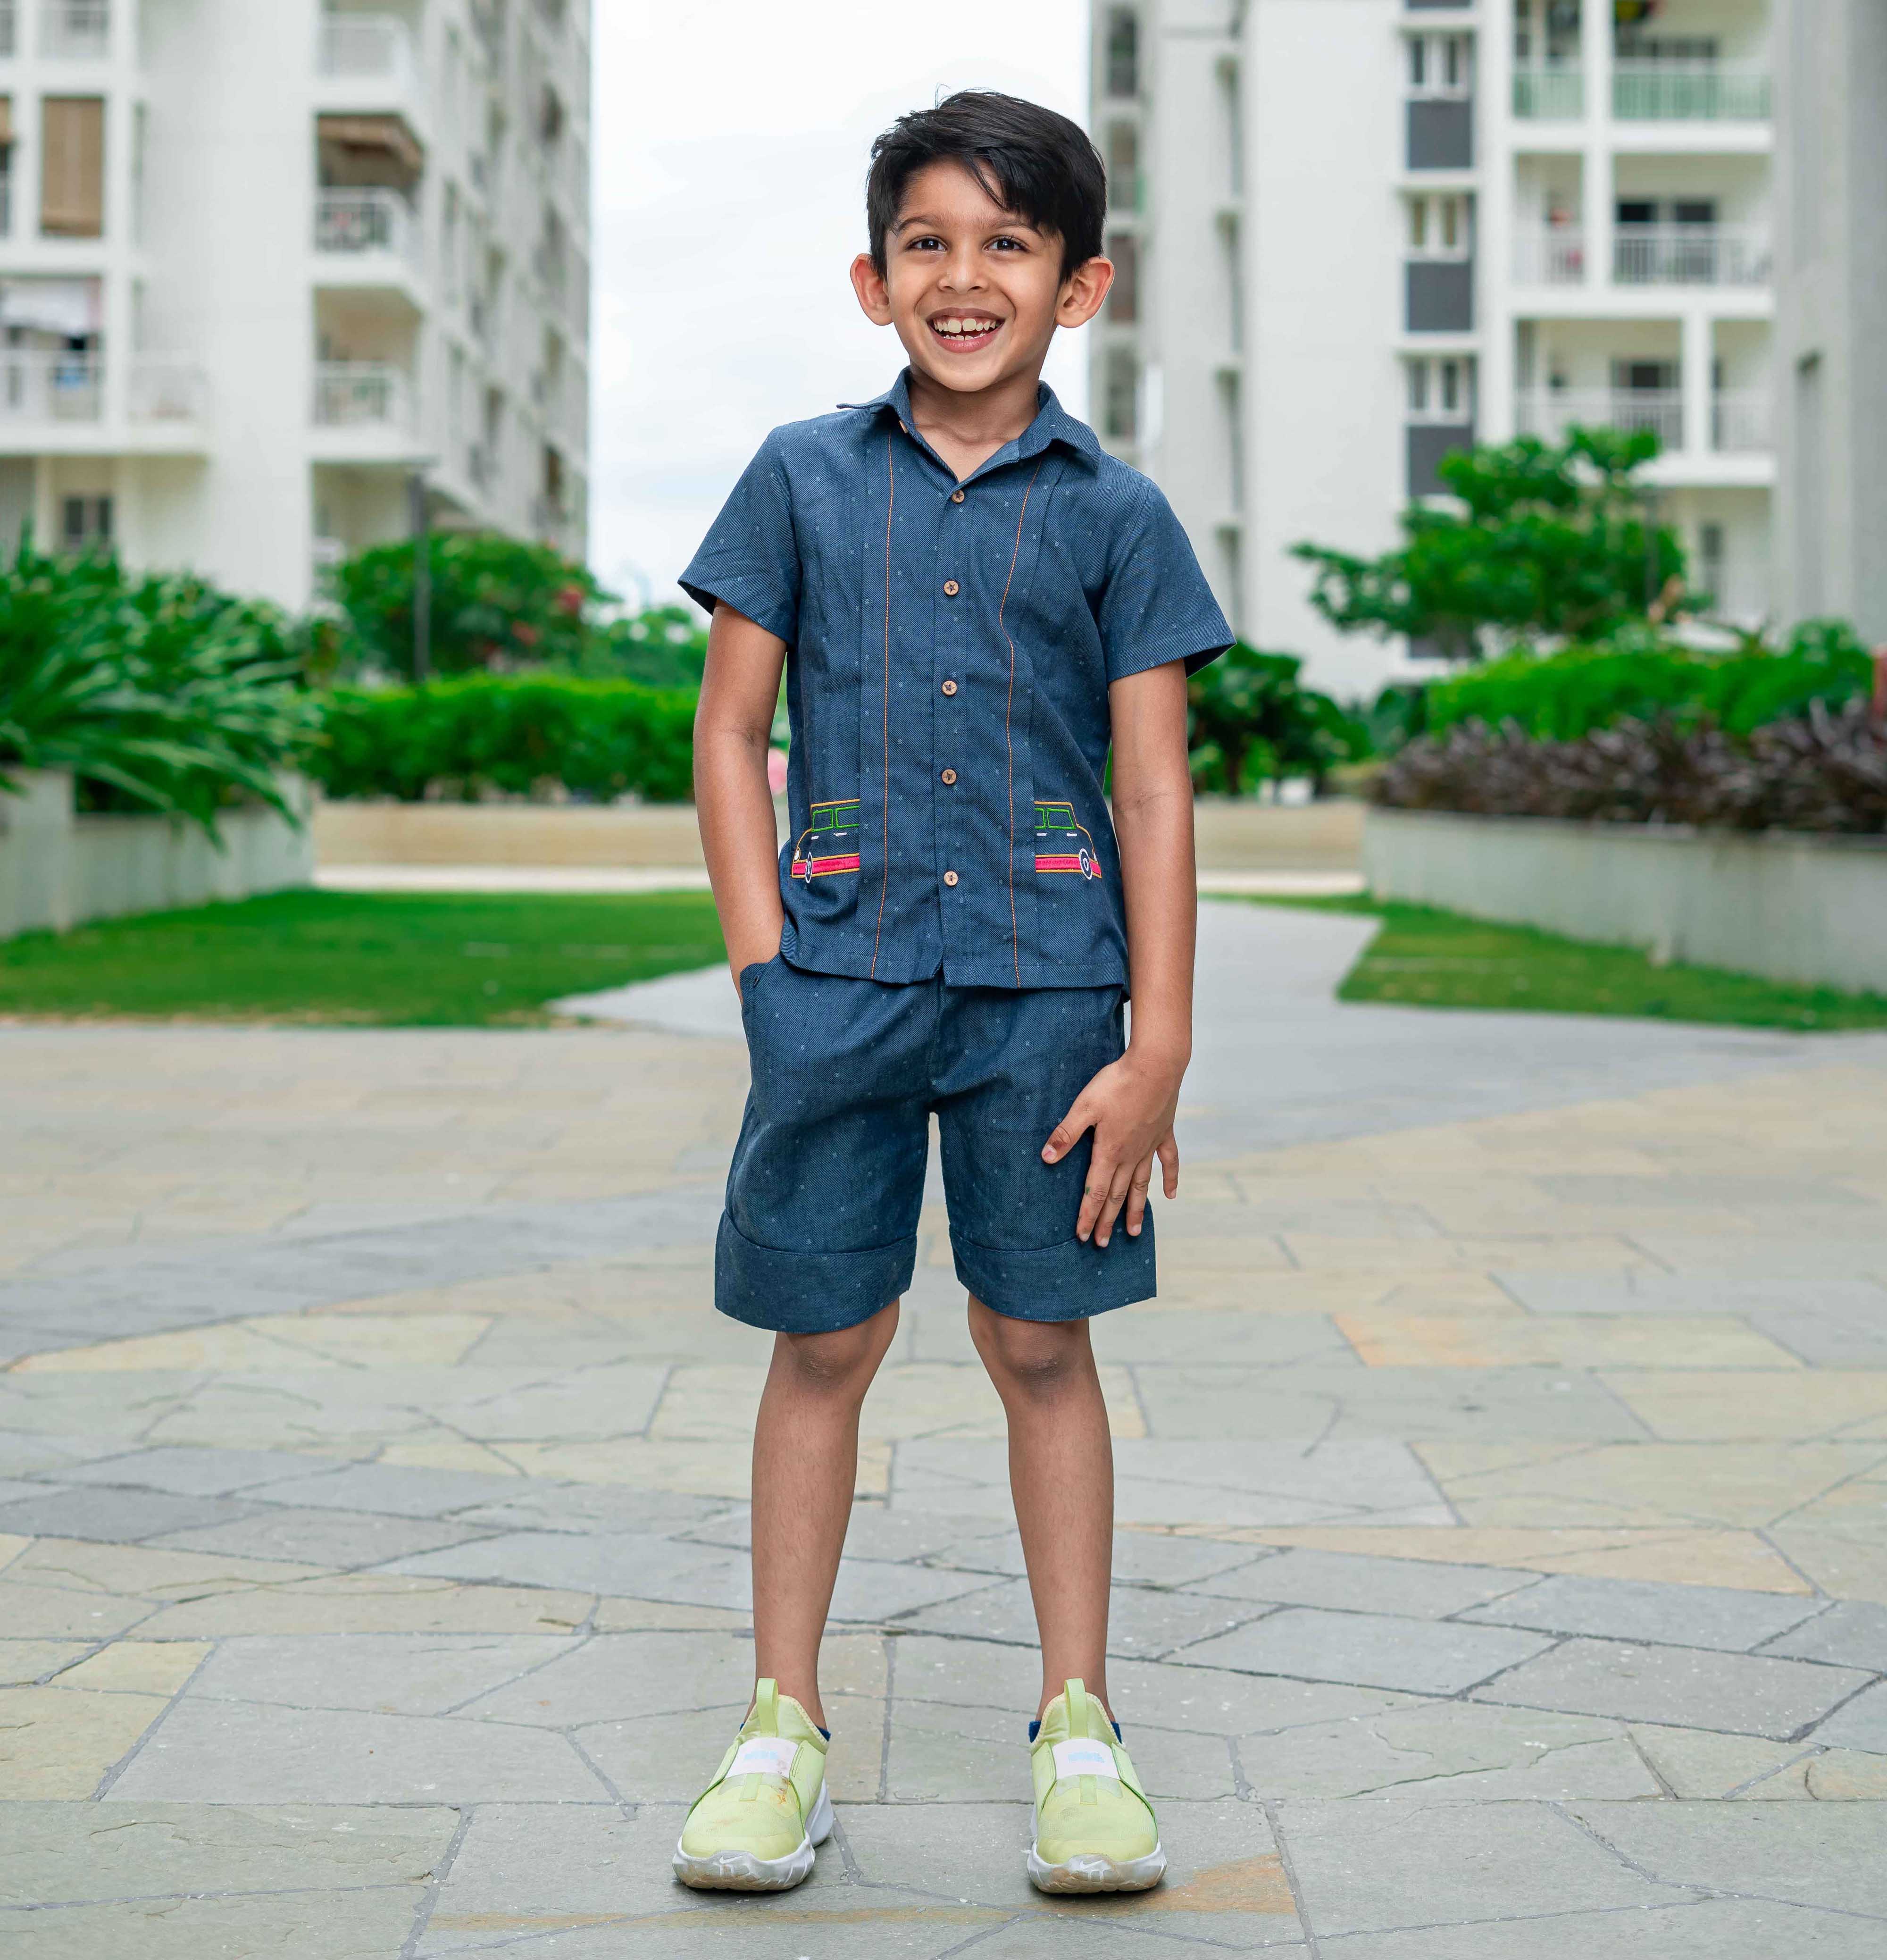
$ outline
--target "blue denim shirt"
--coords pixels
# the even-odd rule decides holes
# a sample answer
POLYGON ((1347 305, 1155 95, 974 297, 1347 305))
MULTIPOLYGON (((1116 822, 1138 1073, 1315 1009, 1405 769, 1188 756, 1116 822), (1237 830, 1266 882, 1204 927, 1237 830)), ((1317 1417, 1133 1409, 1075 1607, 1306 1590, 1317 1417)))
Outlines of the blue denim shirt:
POLYGON ((942 974, 949 985, 1025 988, 1128 984, 1120 863, 1102 785, 1110 743, 1109 683, 1171 660, 1203 666, 1233 639, 1172 510, 1153 482, 1111 457, 1044 386, 1035 421, 961 482, 915 429, 903 377, 877 400, 774 430, 740 479, 680 582, 704 608, 723 602, 786 642, 792 741, 787 782, 793 838, 780 854, 786 958, 811 971, 907 984, 942 974))

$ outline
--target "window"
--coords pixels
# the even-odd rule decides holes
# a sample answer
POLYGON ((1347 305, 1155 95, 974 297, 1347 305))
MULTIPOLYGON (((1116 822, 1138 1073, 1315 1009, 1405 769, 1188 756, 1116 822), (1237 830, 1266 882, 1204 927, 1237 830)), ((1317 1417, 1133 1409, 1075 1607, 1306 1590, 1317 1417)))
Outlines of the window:
POLYGON ((1407 40, 1409 93, 1417 97, 1462 98, 1472 93, 1473 67, 1472 37, 1463 34, 1422 33, 1409 35, 1407 40))
POLYGON ((1466 259, 1472 251, 1472 211, 1470 200, 1465 195, 1450 193, 1413 196, 1408 199, 1409 255, 1415 259, 1466 259))
POLYGON ((1406 361, 1408 421, 1412 424, 1460 425, 1471 422, 1475 415, 1474 363, 1465 356, 1414 358, 1406 361))
POLYGON ((1133 354, 1126 348, 1110 349, 1106 362, 1104 406, 1106 433, 1111 439, 1132 441, 1138 433, 1138 365, 1133 354))
POLYGON ((1131 324, 1139 320, 1138 289, 1139 282, 1139 240, 1132 233, 1117 232, 1108 235, 1106 254, 1114 263, 1116 276, 1107 302, 1109 321, 1119 324, 1131 324))
POLYGON ((1132 99, 1140 94, 1139 68, 1139 25, 1136 14, 1131 8, 1117 7, 1110 10, 1108 18, 1105 54, 1107 94, 1114 98, 1132 99))
POLYGON ((64 549, 74 554, 110 548, 113 536, 113 498, 108 495, 68 495, 62 500, 62 541, 64 549))
POLYGON ((11 97, 0 96, 0 237, 11 234, 11 228, 13 143, 11 97))
POLYGON ((101 97, 49 97, 42 102, 41 232, 49 237, 99 237, 103 234, 104 104, 101 97))
POLYGON ((1141 207, 1139 177, 1139 133, 1136 126, 1130 123, 1117 123, 1109 128, 1107 164, 1110 207, 1121 210, 1137 210, 1141 207))

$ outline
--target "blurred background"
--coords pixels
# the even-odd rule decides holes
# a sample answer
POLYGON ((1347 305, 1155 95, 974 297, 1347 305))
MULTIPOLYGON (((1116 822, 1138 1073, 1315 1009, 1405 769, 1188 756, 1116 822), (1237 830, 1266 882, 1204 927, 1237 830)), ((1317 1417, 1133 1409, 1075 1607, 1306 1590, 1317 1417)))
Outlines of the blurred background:
POLYGON ((1192 743, 1207 871, 1225 880, 1296 876, 1775 977, 1887 991, 1887 944, 1813 956, 1773 950, 1852 936, 1790 905, 1847 921, 1880 856, 1777 857, 1779 842, 1876 843, 1887 825, 1887 224, 1876 167, 1887 19, 1875 0, 1067 0, 931 18, 848 0, 663 8, 625 0, 0 0, 0 937, 280 889, 519 865, 695 880, 688 744, 706 625, 674 578, 768 428, 882 390, 900 355, 850 295, 869 141, 897 114, 966 84, 1019 91, 1082 119, 1107 162, 1114 289, 1100 319, 1056 346, 1048 378, 1117 454, 1157 479, 1177 509, 1241 644, 1193 683, 1192 743), (1647 827, 1737 836, 1786 888, 1790 928, 1673 929, 1670 892, 1574 906, 1532 855, 1497 899, 1489 827, 1443 832, 1437 817, 1597 822, 1583 858, 1647 827))

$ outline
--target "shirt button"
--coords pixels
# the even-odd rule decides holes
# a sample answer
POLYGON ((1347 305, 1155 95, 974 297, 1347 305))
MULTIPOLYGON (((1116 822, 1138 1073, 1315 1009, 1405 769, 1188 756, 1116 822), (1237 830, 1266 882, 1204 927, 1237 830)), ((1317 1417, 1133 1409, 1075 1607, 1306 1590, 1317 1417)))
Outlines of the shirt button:
POLYGON ((952 492, 950 500, 952 503, 960 504, 964 501, 965 492, 960 488, 952 492))
POLYGON ((945 679, 941 685, 941 691, 945 696, 953 696, 958 692, 958 683, 953 679, 945 679))
POLYGON ((954 768, 946 768, 941 773, 941 780, 946 785, 953 785, 957 780, 957 773, 954 768))
POLYGON ((958 581, 951 578, 945 581, 942 588, 945 596, 954 597, 958 595, 960 589, 958 581))
POLYGON ((943 881, 947 886, 954 887, 958 883, 958 873, 954 870, 947 870, 943 875, 943 881))

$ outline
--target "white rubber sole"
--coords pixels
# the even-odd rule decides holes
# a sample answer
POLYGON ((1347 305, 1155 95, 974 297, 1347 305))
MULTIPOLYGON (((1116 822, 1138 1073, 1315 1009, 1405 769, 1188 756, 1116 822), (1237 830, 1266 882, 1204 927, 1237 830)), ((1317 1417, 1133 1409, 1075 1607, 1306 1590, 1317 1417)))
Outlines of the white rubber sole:
POLYGON ((1162 1847, 1158 1843, 1152 1852, 1140 1858, 1118 1863, 1098 1855, 1079 1855, 1057 1866, 1043 1861, 1033 1844, 1026 1856, 1029 1880, 1037 1890, 1050 1894, 1085 1894, 1147 1890, 1159 1884, 1167 1865, 1162 1847))
POLYGON ((813 1872, 816 1847, 828 1840, 834 1828, 834 1815, 827 1788, 822 1782, 800 1844, 791 1853, 776 1860, 762 1860, 745 1852, 729 1850, 701 1858, 688 1855, 678 1842, 672 1863, 679 1882, 694 1888, 760 1892, 788 1890, 802 1882, 813 1872))

